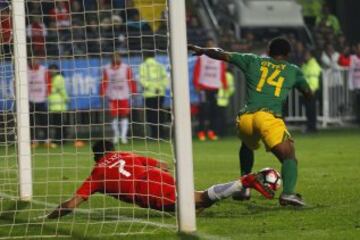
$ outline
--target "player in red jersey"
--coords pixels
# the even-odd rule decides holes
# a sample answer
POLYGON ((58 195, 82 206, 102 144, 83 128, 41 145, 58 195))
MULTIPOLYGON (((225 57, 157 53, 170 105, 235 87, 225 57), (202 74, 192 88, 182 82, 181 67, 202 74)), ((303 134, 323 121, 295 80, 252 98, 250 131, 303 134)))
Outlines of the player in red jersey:
MULTIPOLYGON (((72 212, 72 210, 88 199, 93 193, 102 193, 123 201, 136 204, 140 207, 166 211, 175 211, 176 193, 175 181, 173 177, 167 170, 166 164, 152 158, 143 156, 128 152, 116 152, 113 143, 108 141, 98 141, 93 146, 94 157, 96 162, 91 174, 83 183, 76 192, 72 198, 62 203, 54 210, 45 217, 50 218, 58 218, 72 212)), ((269 187, 265 186, 259 178, 260 174, 253 173, 242 177, 238 180, 232 182, 214 185, 204 191, 195 191, 195 198, 196 208, 201 209, 209 207, 214 203, 219 200, 229 197, 236 191, 242 190, 243 187, 254 188, 267 198, 273 198, 274 193, 269 187)))

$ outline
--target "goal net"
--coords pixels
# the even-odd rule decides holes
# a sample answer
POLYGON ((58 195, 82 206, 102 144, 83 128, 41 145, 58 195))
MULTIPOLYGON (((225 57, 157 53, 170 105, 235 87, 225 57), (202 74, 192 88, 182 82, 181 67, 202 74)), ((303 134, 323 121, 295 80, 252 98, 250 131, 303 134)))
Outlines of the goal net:
MULTIPOLYGON (((176 153, 174 135, 173 89, 171 85, 173 63, 170 59, 169 7, 166 0, 127 0, 123 1, 103 0, 96 1, 76 0, 25 0, 0 1, 0 212, 0 239, 26 238, 65 237, 81 238, 166 232, 177 231, 177 214, 164 211, 138 207, 135 203, 127 203, 100 193, 94 194, 70 215, 51 220, 42 217, 72 196, 91 173, 94 165, 92 143, 104 139, 113 142, 118 150, 155 158, 169 166, 169 170, 174 176, 176 153), (151 72, 145 63, 149 59, 161 65, 165 72, 151 72), (24 15, 19 9, 22 4, 25 9, 24 15), (22 33, 27 42, 22 41, 22 33), (25 25, 20 21, 23 17, 25 25)), ((190 169, 192 182, 192 165, 190 169)))

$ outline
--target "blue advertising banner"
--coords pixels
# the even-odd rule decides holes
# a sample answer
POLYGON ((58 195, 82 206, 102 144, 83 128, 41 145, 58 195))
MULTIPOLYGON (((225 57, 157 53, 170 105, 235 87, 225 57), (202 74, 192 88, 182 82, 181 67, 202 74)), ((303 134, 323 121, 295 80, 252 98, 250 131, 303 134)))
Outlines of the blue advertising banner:
MULTIPOLYGON (((47 61, 46 65, 55 64, 59 66, 61 72, 64 76, 69 97, 70 97, 69 108, 71 110, 75 110, 98 109, 102 107, 102 99, 100 95, 100 87, 102 74, 101 71, 101 67, 109 62, 111 59, 95 59, 71 59, 56 61, 47 61)), ((14 100, 13 74, 11 64, 10 62, 1 65, 0 84, 0 111, 13 110, 14 100)), ((192 75, 195 61, 195 57, 189 57, 189 64, 190 100, 192 104, 197 103, 199 99, 192 83, 192 75)), ((124 62, 132 66, 135 78, 138 82, 138 72, 139 66, 142 62, 142 57, 133 57, 131 58, 123 58, 124 62)), ((166 66, 170 77, 170 68, 168 56, 158 56, 157 60, 166 66)), ((137 96, 132 99, 133 103, 133 106, 138 107, 144 106, 142 96, 137 96)), ((165 106, 169 108, 171 104, 170 85, 165 98, 165 106)), ((139 82, 137 85, 139 93, 142 91, 139 82)))
POLYGON ((193 83, 193 75, 196 59, 196 57, 194 56, 190 57, 189 57, 188 61, 189 77, 189 82, 190 98, 190 102, 191 104, 195 104, 199 103, 199 95, 195 89, 195 87, 193 83))
POLYGON ((70 103, 69 109, 73 110, 84 109, 97 109, 101 107, 101 101, 99 93, 99 89, 101 78, 101 72, 100 63, 99 59, 79 59, 75 60, 62 60, 59 65, 59 67, 65 79, 66 85, 70 99, 70 103))
POLYGON ((14 102, 15 96, 13 82, 13 70, 11 62, 1 62, 0 65, 0 111, 10 111, 14 110, 15 104, 15 100, 14 102))

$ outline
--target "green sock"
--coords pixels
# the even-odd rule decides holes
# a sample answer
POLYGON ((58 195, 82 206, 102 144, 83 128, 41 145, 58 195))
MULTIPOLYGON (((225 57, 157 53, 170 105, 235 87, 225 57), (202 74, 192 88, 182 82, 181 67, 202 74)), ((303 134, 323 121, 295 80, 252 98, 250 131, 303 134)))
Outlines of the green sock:
POLYGON ((281 173, 283 181, 283 193, 287 194, 291 194, 294 193, 297 180, 297 163, 295 159, 285 159, 282 164, 281 173))

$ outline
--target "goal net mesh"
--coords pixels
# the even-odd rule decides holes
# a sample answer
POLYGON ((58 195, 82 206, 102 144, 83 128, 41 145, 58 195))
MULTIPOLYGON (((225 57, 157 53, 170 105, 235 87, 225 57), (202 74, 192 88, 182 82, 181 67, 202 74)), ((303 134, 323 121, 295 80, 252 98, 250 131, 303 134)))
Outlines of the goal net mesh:
MULTIPOLYGON (((166 0, 100 0, 96 1, 78 0, 29 0, 25 1, 26 41, 28 59, 14 59, 14 49, 22 43, 14 42, 12 17, 14 13, 10 1, 0 1, 0 143, 0 239, 23 238, 66 237, 81 238, 151 233, 176 230, 176 214, 139 207, 134 204, 123 202, 100 193, 94 194, 73 213, 58 219, 52 220, 40 218, 55 208, 60 203, 70 198, 89 175, 94 164, 91 146, 97 140, 106 139, 115 143, 117 149, 155 158, 168 164, 171 172, 174 173, 174 160, 172 136, 172 112, 170 78, 168 11, 166 0), (19 195, 18 148, 17 141, 27 141, 17 138, 16 119, 16 102, 15 89, 18 83, 14 80, 14 62, 23 60, 28 62, 28 78, 31 140, 27 143, 31 146, 33 186, 33 196, 30 202, 22 202, 19 195), (117 93, 115 88, 121 86, 104 84, 104 79, 109 78, 103 71, 115 61, 121 61, 129 66, 126 76, 134 81, 129 87, 128 133, 124 135, 126 123, 124 116, 113 111, 113 105, 119 105, 122 109, 123 103, 111 101, 117 93), (165 95, 151 105, 145 101, 146 91, 142 82, 139 70, 146 57, 152 54, 165 67, 168 81, 159 91, 165 91, 165 95), (56 71, 64 78, 65 87, 59 79, 54 77, 56 71), (47 84, 44 90, 40 84, 44 80, 47 84), (46 97, 43 101, 42 91, 46 91, 46 97), (133 74, 130 78, 128 70, 133 74)), ((159 86, 162 76, 155 75, 155 80, 159 86)))

